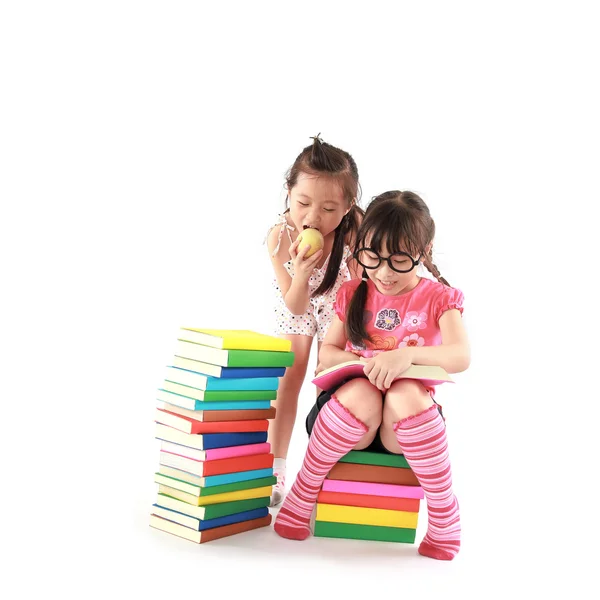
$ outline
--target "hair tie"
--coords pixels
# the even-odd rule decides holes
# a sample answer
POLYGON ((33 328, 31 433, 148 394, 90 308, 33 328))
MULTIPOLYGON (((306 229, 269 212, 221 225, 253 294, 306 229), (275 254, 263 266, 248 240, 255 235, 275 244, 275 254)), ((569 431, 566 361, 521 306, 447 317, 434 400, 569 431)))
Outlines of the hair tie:
POLYGON ((311 139, 313 139, 316 143, 317 141, 322 144, 323 142, 323 141, 320 137, 320 133, 316 135, 318 136, 311 136, 310 140, 311 139))
POLYGON ((367 276, 363 276, 361 280, 365 282, 369 281, 368 280, 368 277, 367 276))

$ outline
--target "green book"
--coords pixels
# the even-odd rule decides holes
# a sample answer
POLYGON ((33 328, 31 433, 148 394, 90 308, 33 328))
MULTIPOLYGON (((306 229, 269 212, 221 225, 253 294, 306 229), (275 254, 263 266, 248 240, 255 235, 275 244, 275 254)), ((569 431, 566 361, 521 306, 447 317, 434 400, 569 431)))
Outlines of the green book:
POLYGON ((193 484, 170 477, 157 472, 155 475, 155 481, 176 489, 199 496, 207 496, 237 491, 257 488, 275 485, 277 482, 277 478, 272 476, 256 479, 245 480, 221 485, 206 487, 200 487, 193 484))
POLYGON ((158 498, 156 502, 157 506, 165 508, 186 514, 205 520, 211 519, 234 514, 268 506, 270 499, 269 497, 235 501, 216 504, 200 507, 195 507, 186 503, 162 494, 158 494, 158 498))
POLYGON ((386 466, 404 468, 411 468, 403 455, 387 454, 383 453, 352 450, 340 459, 339 462, 369 465, 386 466))
POLYGON ((204 401, 226 401, 275 400, 277 396, 277 390, 249 390, 245 391, 239 390, 234 391, 228 390, 226 391, 202 390, 166 380, 164 380, 162 389, 180 395, 197 400, 204 401))
POLYGON ((294 359, 294 353, 290 351, 236 350, 219 349, 183 340, 177 340, 175 355, 184 358, 203 362, 224 367, 289 367, 293 365, 294 359))
POLYGON ((399 528, 379 526, 351 524, 332 522, 316 521, 314 533, 315 537, 327 537, 351 539, 394 542, 407 543, 414 543, 416 535, 416 529, 399 528))

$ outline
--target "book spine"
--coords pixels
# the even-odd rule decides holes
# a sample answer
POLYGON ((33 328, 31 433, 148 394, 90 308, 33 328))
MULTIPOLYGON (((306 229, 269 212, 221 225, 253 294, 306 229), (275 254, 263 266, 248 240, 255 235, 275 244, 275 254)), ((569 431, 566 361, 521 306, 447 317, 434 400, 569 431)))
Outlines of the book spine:
POLYGON ((270 452, 270 444, 266 442, 261 444, 253 444, 234 447, 228 447, 210 450, 206 450, 206 461, 216 460, 258 454, 265 454, 270 452))
POLYGON ((419 512, 420 504, 420 500, 411 498, 399 498, 384 496, 368 495, 321 491, 318 495, 316 503, 324 504, 361 507, 370 508, 377 508, 391 510, 399 510, 409 512, 419 512))
POLYGON ((353 481, 400 485, 411 485, 418 486, 419 484, 417 477, 411 469, 354 464, 338 462, 333 466, 326 478, 353 481))
POLYGON ((381 484, 351 481, 346 481, 330 479, 326 479, 323 483, 322 489, 325 491, 371 495, 389 496, 399 498, 411 498, 424 499, 424 493, 420 486, 411 486, 387 484, 381 484))
POLYGON ((202 466, 203 476, 217 475, 269 468, 273 466, 274 457, 273 454, 260 454, 253 456, 247 456, 223 459, 209 462, 204 462, 202 466))

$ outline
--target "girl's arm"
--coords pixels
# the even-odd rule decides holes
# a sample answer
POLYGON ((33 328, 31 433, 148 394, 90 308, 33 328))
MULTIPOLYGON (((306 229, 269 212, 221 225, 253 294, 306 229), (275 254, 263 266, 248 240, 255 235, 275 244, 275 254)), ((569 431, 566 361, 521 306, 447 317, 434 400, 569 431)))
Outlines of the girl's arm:
POLYGON ((438 346, 428 346, 403 348, 399 350, 409 350, 412 364, 439 366, 443 367, 448 373, 458 373, 466 370, 470 364, 470 348, 460 312, 454 308, 444 312, 439 320, 439 324, 442 337, 442 344, 438 346))
POLYGON ((272 229, 267 238, 267 246, 271 262, 277 282, 281 291, 285 304, 292 314, 303 314, 309 306, 309 290, 308 285, 302 285, 302 282, 297 278, 292 278, 284 266, 284 264, 289 258, 289 254, 290 242, 286 235, 282 236, 280 246, 277 253, 274 257, 273 254, 279 240, 279 226, 272 229))
POLYGON ((318 356, 319 370, 325 369, 341 363, 353 360, 358 360, 358 356, 352 352, 344 351, 347 339, 346 337, 344 324, 336 314, 333 320, 324 339, 318 356))

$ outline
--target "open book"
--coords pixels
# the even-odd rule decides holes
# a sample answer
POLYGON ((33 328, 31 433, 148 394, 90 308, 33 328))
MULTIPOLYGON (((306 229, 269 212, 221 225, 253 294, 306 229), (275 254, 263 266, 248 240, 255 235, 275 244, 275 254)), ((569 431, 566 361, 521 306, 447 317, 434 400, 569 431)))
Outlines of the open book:
MULTIPOLYGON (((341 363, 322 371, 311 381, 322 390, 326 390, 330 389, 344 380, 361 377, 366 378, 364 372, 365 362, 357 360, 341 363)), ((446 382, 454 383, 448 373, 441 366, 412 365, 395 379, 415 379, 419 380, 426 386, 434 386, 446 382)))

